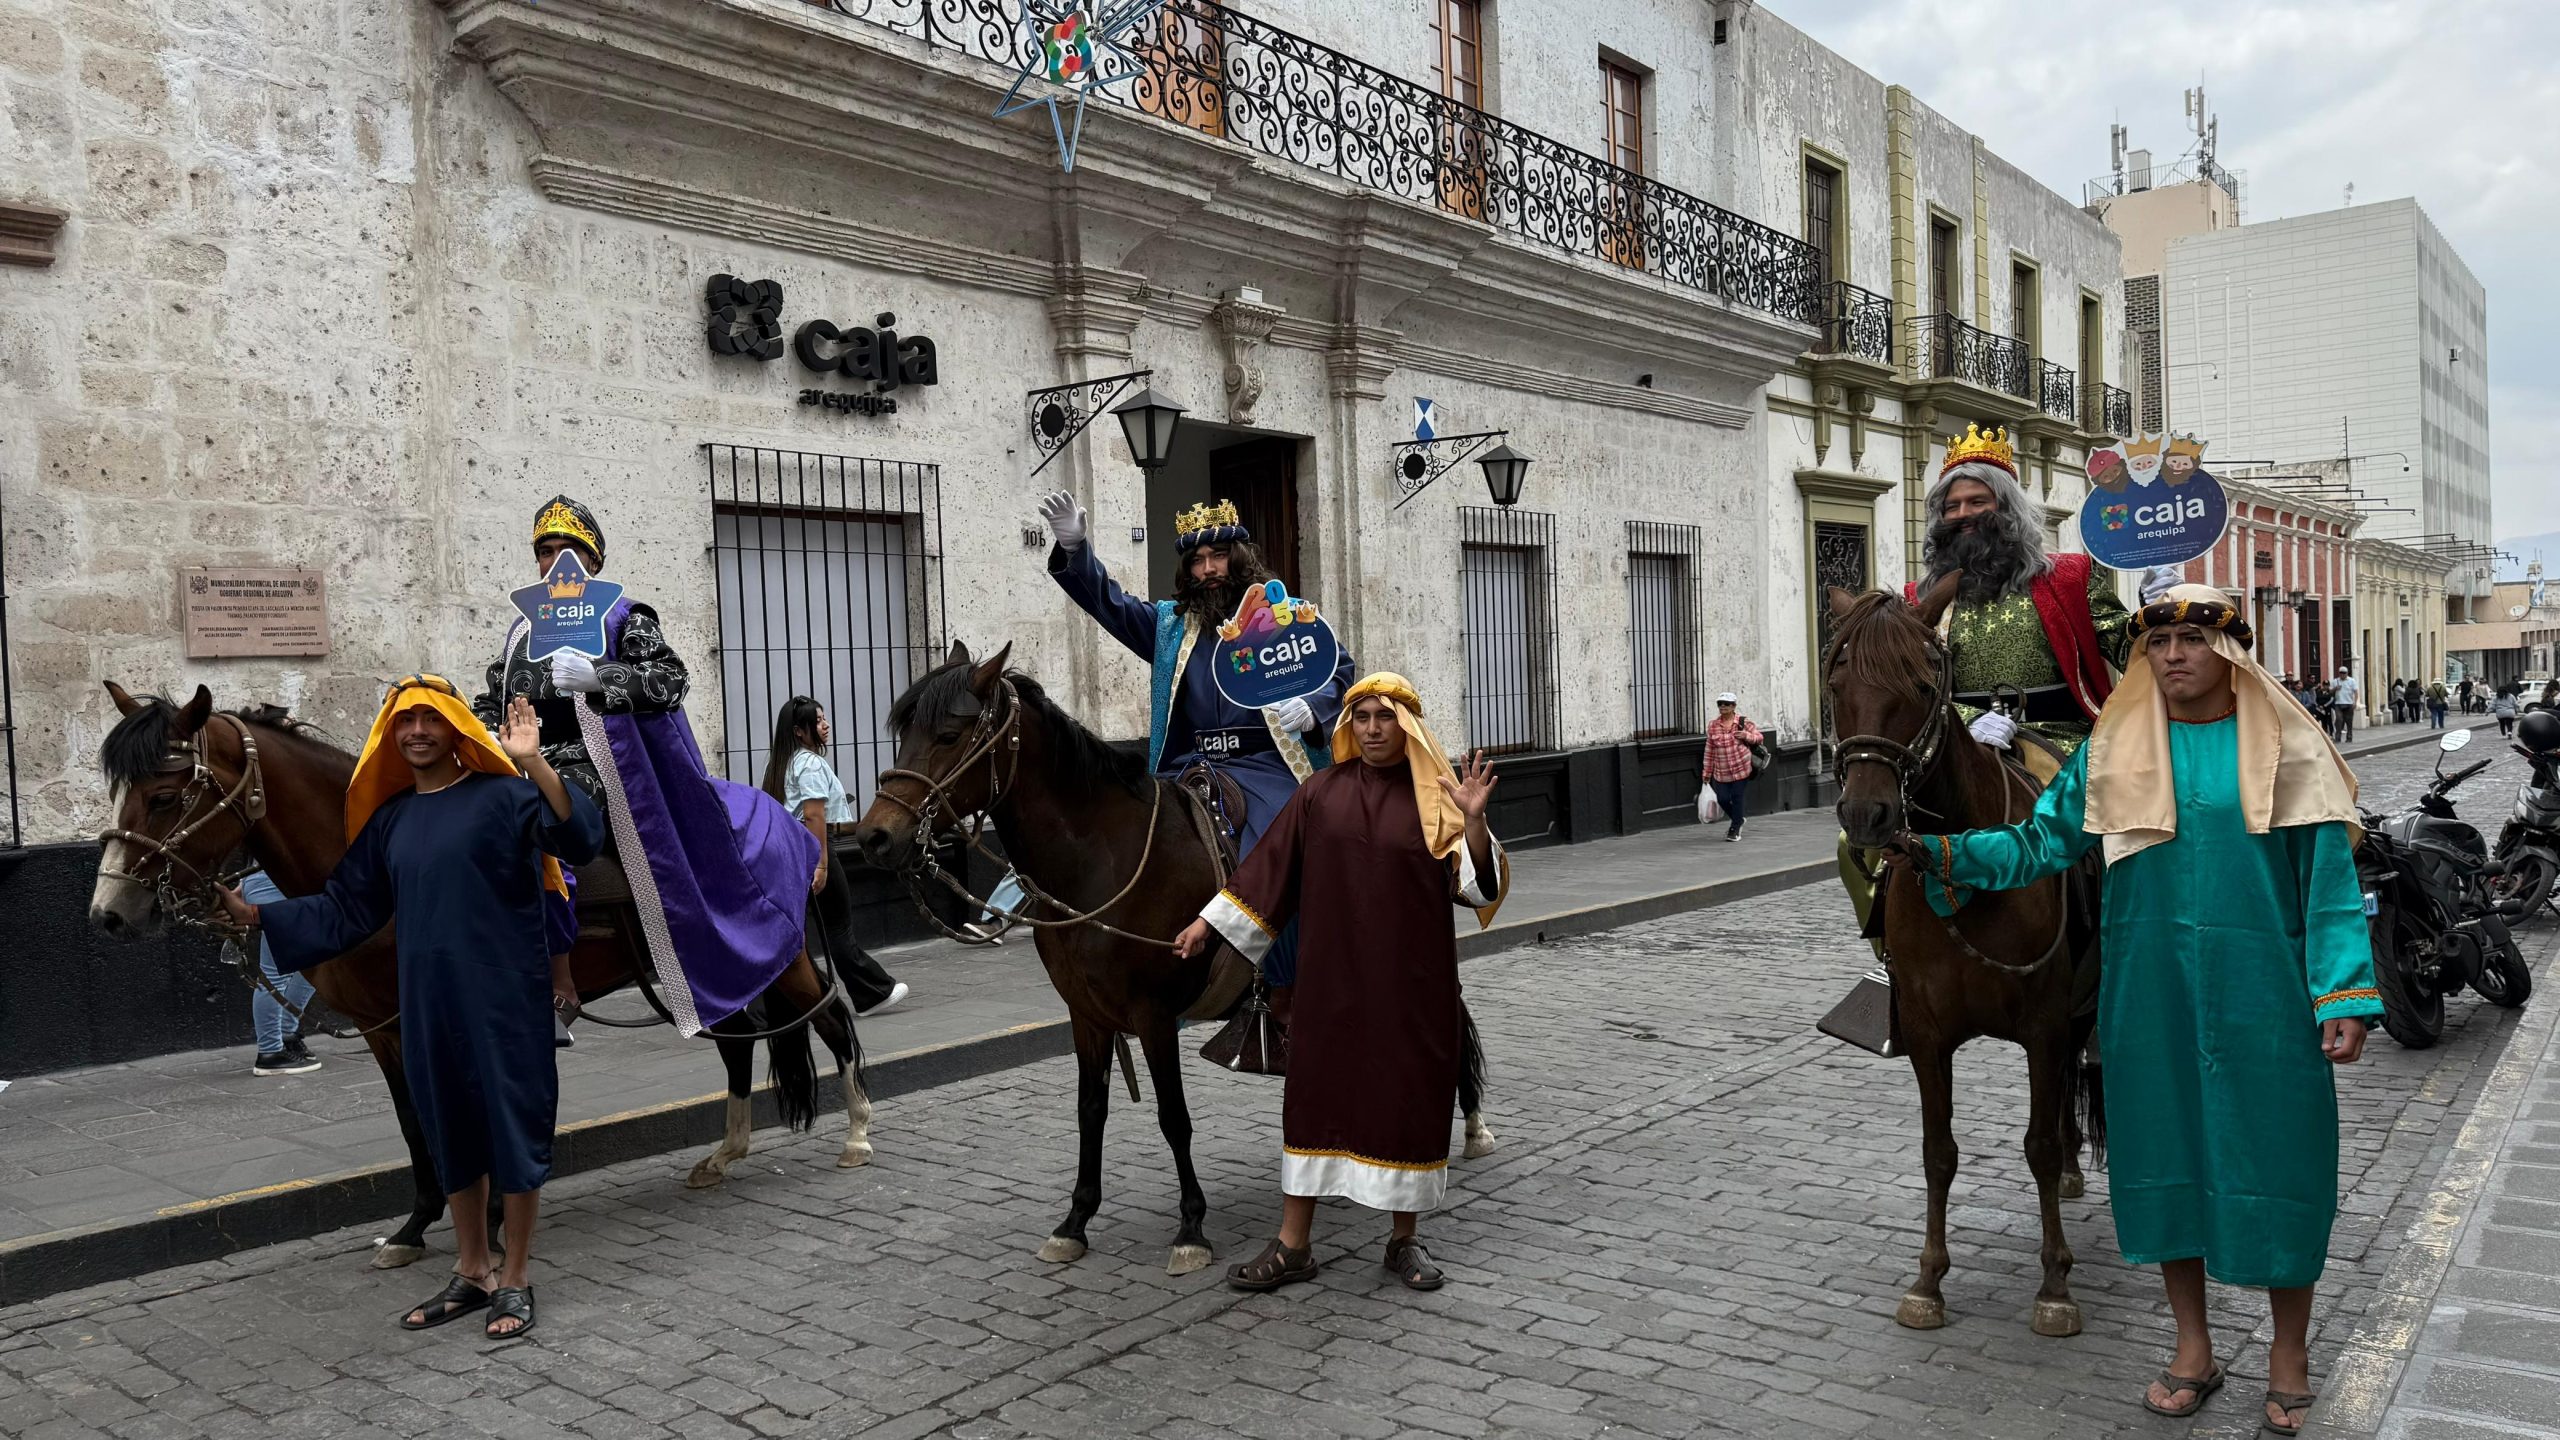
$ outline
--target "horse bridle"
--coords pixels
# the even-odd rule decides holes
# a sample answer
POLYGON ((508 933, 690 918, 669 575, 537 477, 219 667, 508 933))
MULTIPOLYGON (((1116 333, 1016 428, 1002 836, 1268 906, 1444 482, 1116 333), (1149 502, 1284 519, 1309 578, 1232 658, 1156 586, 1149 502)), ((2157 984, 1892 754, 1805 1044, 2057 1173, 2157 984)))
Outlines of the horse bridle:
MULTIPOLYGON (((970 735, 968 749, 939 777, 897 766, 880 772, 878 795, 914 815, 925 837, 937 833, 936 820, 956 783, 981 761, 989 763, 991 791, 986 804, 976 813, 985 814, 1008 792, 1019 768, 1021 702, 1010 680, 999 680, 1001 705, 984 708, 970 735), (891 780, 911 780, 925 787, 921 801, 912 803, 888 790, 891 780), (1000 745, 1006 752, 1002 773, 998 773, 993 756, 1000 745)), ((919 854, 930 848, 919 845, 919 854)))
POLYGON ((179 793, 182 807, 179 823, 164 837, 118 826, 100 832, 100 842, 122 841, 145 852, 129 869, 100 868, 102 876, 151 890, 171 918, 231 938, 235 927, 210 917, 220 912, 212 897, 212 886, 239 878, 234 874, 208 874, 179 852, 195 834, 224 814, 232 816, 240 832, 225 854, 237 849, 267 812, 258 745, 247 723, 225 713, 211 718, 232 727, 245 757, 239 778, 225 790, 212 768, 205 730, 171 747, 158 773, 189 770, 189 778, 179 793), (154 858, 164 862, 155 882, 143 873, 154 858), (189 889, 181 892, 176 875, 183 868, 189 889), (222 792, 208 809, 203 802, 217 790, 222 792))

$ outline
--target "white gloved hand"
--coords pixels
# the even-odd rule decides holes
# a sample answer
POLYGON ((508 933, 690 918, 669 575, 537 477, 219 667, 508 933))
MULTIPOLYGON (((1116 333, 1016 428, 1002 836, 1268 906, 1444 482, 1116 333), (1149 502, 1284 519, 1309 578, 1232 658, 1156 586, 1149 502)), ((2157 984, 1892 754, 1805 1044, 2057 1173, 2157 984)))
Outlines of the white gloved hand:
POLYGON ((564 693, 598 693, 604 688, 592 658, 576 651, 565 649, 553 652, 549 658, 550 677, 555 689, 564 693))
POLYGON ((2143 604, 2150 604, 2171 589, 2185 582, 2183 568, 2178 566, 2147 567, 2138 590, 2143 604))
POLYGON ((1087 533, 1087 515, 1069 492, 1061 490, 1044 497, 1039 506, 1039 513, 1051 531, 1055 542, 1060 548, 1072 550, 1084 545, 1087 533))
POLYGON ((1973 740, 1996 749, 2007 749, 2018 730, 2018 724, 2012 717, 1987 711, 1971 722, 1969 732, 1973 740))
POLYGON ((1264 709, 1264 714, 1283 731, 1289 733, 1305 733, 1316 729, 1317 720, 1311 707, 1304 698, 1293 698, 1264 709))

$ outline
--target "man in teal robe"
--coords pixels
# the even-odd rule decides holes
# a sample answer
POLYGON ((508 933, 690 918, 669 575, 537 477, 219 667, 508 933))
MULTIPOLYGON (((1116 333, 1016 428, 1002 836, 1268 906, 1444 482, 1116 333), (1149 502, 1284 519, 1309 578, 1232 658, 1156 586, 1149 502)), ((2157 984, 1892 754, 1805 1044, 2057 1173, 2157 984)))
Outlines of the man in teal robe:
POLYGON ((1917 868, 1932 908, 1951 915, 1973 890, 2013 889, 2062 872, 2097 845, 2107 860, 2099 1027, 2106 1053, 2111 1204, 2125 1261, 2161 1265, 2179 1336, 2175 1356, 2144 1397, 2159 1414, 2190 1415, 2224 1380, 2206 1328, 2204 1280, 2269 1289, 2273 1318, 2266 1428, 2293 1434, 2310 1403, 2306 1329, 2336 1210, 2338 1118, 2331 1068, 2358 1058, 2368 1020, 2381 1012, 2352 850, 2357 842, 2354 778, 2315 723, 2248 655, 2249 627, 2217 589, 2180 585, 2142 609, 2133 620, 2138 656, 2081 748, 2022 823, 1949 836, 1906 836, 1894 843, 1894 861, 1917 868))

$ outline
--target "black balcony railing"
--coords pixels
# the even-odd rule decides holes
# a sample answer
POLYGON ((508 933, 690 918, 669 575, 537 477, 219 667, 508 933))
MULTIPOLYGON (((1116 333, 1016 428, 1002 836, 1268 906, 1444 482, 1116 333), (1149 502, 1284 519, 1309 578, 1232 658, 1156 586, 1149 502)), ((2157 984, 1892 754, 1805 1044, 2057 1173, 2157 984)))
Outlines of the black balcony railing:
POLYGON ((2077 386, 2075 372, 2049 360, 2037 360, 2036 365, 2040 405, 2045 412, 2066 421, 2076 420, 2077 411, 2077 386))
POLYGON ((1889 366, 1893 361, 1892 307, 1889 298, 1845 281, 1833 281, 1821 287, 1819 323, 1822 332, 1816 344, 1817 353, 1861 356, 1889 366))
POLYGON ((2085 402, 2083 424, 2086 430, 2120 438, 2130 437, 2134 431, 2132 396, 2128 391, 2102 382, 2087 382, 2082 387, 2085 402))
MULTIPOLYGON (((1810 244, 1210 0, 1171 0, 1120 42, 1147 67, 1133 84, 1101 92, 1105 97, 1222 139, 1375 189, 1451 211, 1570 253, 1607 261, 1780 316, 1817 324, 1818 257, 1810 244)), ((1016 69, 1031 53, 1018 0, 822 0, 835 13, 1016 69)))
POLYGON ((2025 344, 2015 338, 1998 335, 1943 313, 1912 318, 1911 350, 1920 379, 1957 379, 2027 400, 2038 399, 2031 385, 2030 355, 2025 344))

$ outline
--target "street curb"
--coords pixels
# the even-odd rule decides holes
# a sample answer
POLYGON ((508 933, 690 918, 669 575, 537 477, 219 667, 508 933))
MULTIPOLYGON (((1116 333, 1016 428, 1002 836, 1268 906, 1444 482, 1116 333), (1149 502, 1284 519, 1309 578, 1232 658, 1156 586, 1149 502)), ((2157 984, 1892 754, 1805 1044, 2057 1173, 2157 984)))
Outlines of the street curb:
MULTIPOLYGON (((90 1286, 405 1215, 415 1197, 410 1166, 396 1162, 274 1185, 167 1208, 148 1218, 110 1222, 0 1242, 0 1306, 11 1306, 90 1286)), ((1459 959, 1464 960, 1730 903, 1828 877, 1836 863, 1827 858, 1549 915, 1459 936, 1459 959)), ((555 1134, 552 1178, 718 1142, 726 1130, 726 1092, 577 1121, 555 1134)), ((1069 1023, 1062 1017, 872 1059, 866 1068, 872 1099, 886 1099, 1073 1053, 1069 1023)), ((782 1123, 769 1085, 754 1091, 754 1125, 759 1131, 782 1123)), ((819 1115, 841 1110, 841 1092, 832 1074, 821 1074, 819 1115)))
POLYGON ((2474 716, 2461 726, 2448 725, 2444 731, 2428 729, 2412 735, 2396 738, 2390 741, 2359 746, 2350 741, 2350 747, 2341 747, 2341 757, 2350 760, 2366 755, 2387 753, 2420 744, 2434 743, 2434 738, 2457 728, 2475 731, 2494 727, 2495 719, 2474 716))

